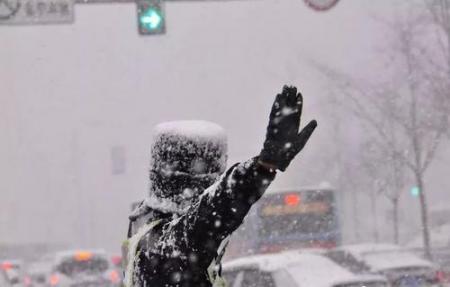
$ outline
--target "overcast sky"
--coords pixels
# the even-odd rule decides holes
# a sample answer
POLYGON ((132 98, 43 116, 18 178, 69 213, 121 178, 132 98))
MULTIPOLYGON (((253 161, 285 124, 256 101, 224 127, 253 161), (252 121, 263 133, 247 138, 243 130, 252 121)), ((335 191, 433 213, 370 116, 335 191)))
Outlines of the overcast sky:
MULTIPOLYGON (((202 119, 215 121, 228 131, 231 161, 240 161, 257 154, 261 148, 270 107, 275 95, 286 82, 299 86, 305 97, 304 120, 315 118, 319 121, 319 128, 308 146, 289 171, 279 176, 274 188, 316 184, 334 179, 322 178, 325 172, 316 165, 332 137, 333 121, 320 106, 327 102, 326 86, 310 63, 316 61, 353 73, 366 74, 378 62, 376 49, 384 38, 383 26, 375 19, 389 16, 394 8, 394 0, 343 0, 332 10, 326 13, 317 13, 307 8, 301 0, 250 0, 244 1, 166 3, 167 35, 139 37, 136 25, 136 8, 134 4, 76 5, 76 20, 73 25, 0 27, 0 116, 1 150, 0 171, 3 176, 0 182, 0 242, 23 242, 44 241, 101 246, 116 251, 125 233, 130 203, 146 195, 148 158, 152 127, 158 122, 177 119, 202 119), (125 150, 126 170, 124 174, 112 175, 111 149, 118 146, 125 150)), ((448 159, 444 159, 435 169, 432 185, 437 190, 449 188, 448 184, 438 180, 445 175, 442 166, 448 165, 448 159)), ((434 196, 434 201, 444 195, 443 191, 434 196)))

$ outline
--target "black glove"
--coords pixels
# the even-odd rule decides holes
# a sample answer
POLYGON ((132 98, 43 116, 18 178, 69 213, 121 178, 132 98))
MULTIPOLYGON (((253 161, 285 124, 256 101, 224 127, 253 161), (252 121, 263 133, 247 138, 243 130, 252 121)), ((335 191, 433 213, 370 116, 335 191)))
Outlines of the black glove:
POLYGON ((303 99, 301 94, 297 92, 297 87, 292 87, 284 86, 281 94, 278 94, 272 107, 264 146, 259 156, 259 162, 266 167, 270 167, 285 171, 287 167, 293 159, 303 148, 318 124, 314 119, 298 134, 302 109, 303 99))

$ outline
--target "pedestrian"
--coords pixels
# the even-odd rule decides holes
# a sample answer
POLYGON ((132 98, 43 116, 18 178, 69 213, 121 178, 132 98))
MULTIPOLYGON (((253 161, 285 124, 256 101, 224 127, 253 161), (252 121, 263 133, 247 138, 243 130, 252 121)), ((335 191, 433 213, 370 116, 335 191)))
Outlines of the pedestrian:
POLYGON ((303 101, 302 96, 295 87, 284 86, 282 93, 277 95, 270 114, 265 141, 260 154, 244 162, 235 164, 226 171, 227 150, 226 135, 221 127, 213 123, 196 121, 186 121, 163 123, 156 127, 151 152, 150 177, 150 190, 147 198, 141 202, 130 217, 128 239, 124 245, 126 266, 124 282, 126 286, 171 287, 196 287, 225 286, 220 276, 220 260, 224 252, 228 238, 241 224, 252 205, 262 196, 267 188, 274 179, 277 171, 285 171, 292 160, 304 147, 317 125, 315 119, 299 132, 303 101))

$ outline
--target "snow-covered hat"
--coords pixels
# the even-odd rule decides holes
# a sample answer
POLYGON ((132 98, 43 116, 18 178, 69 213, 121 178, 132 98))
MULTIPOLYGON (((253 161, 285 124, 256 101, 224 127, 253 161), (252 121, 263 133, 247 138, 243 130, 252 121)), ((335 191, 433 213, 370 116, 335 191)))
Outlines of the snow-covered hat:
POLYGON ((215 173, 217 172, 222 173, 226 168, 227 139, 224 129, 218 125, 214 123, 203 121, 175 121, 171 122, 162 123, 156 126, 154 136, 151 153, 151 170, 175 171, 193 174, 215 173))
POLYGON ((191 180, 196 181, 197 185, 204 185, 218 178, 219 175, 225 171, 227 156, 227 138, 224 129, 215 123, 205 121, 191 120, 189 121, 177 121, 161 123, 155 127, 153 141, 151 148, 150 179, 151 193, 159 197, 168 197, 182 193, 184 188, 192 188, 189 186, 182 186, 191 180))

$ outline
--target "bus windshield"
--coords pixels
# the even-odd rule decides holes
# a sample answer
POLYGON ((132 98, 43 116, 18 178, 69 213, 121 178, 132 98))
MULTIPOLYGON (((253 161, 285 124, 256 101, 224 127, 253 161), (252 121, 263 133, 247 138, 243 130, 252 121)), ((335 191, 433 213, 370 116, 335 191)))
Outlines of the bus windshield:
POLYGON ((340 244, 340 229, 334 189, 318 189, 300 189, 289 191, 278 191, 271 193, 266 193, 255 206, 253 210, 247 217, 243 224, 233 236, 227 248, 227 258, 234 258, 250 254, 274 252, 285 250, 303 248, 331 248, 340 244))
POLYGON ((276 216, 269 216, 261 218, 261 225, 259 230, 261 236, 267 237, 272 236, 285 236, 293 234, 302 233, 312 233, 328 231, 332 230, 334 221, 332 214, 328 213, 323 215, 317 214, 304 214, 300 216, 296 214, 291 214, 276 216), (272 228, 277 225, 276 229, 272 228))

